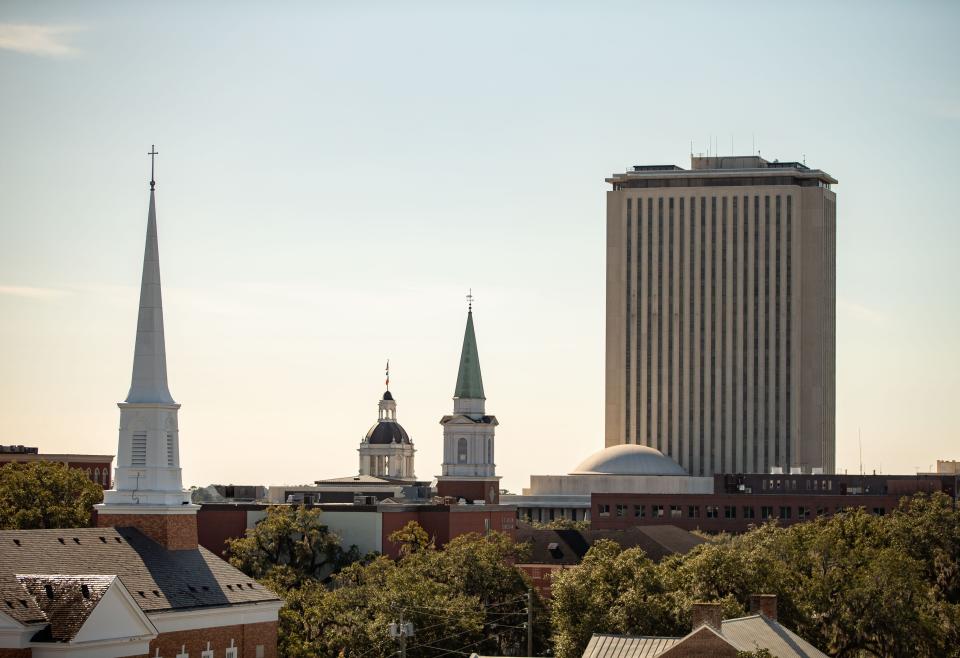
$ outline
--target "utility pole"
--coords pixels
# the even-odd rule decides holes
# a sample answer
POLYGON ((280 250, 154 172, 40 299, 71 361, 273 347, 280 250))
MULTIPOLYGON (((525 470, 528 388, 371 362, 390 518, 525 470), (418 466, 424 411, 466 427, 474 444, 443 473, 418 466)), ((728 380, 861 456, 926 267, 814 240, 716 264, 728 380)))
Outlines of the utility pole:
POLYGON ((527 595, 527 656, 533 656, 533 589, 529 587, 527 595))
POLYGON ((414 636, 414 627, 412 623, 408 622, 404 622, 403 613, 401 610, 399 619, 399 623, 393 622, 389 624, 389 637, 397 639, 400 645, 400 654, 401 658, 406 658, 406 644, 407 638, 414 636))

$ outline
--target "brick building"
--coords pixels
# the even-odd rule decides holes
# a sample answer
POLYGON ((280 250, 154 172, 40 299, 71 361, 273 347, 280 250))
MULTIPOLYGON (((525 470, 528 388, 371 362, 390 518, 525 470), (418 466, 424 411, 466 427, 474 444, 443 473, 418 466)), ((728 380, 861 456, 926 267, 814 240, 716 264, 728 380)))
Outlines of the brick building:
MULTIPOLYGON (((455 537, 468 533, 502 532, 516 538, 516 508, 508 505, 461 505, 428 500, 416 502, 391 501, 369 504, 330 503, 310 505, 308 507, 321 510, 321 519, 328 529, 339 536, 345 549, 355 544, 362 554, 377 552, 394 557, 398 556, 398 546, 389 541, 389 535, 412 521, 422 526, 438 547, 442 547, 455 537)), ((202 505, 198 513, 199 543, 215 554, 224 556, 227 540, 241 537, 265 517, 270 504, 244 504, 211 503, 202 505)))
POLYGON ((912 475, 747 474, 749 475, 714 475, 713 493, 684 494, 646 493, 596 493, 591 496, 592 527, 610 529, 669 523, 688 530, 701 530, 711 532, 743 532, 756 525, 775 518, 784 526, 834 514, 845 509, 861 507, 874 514, 887 514, 897 507, 901 498, 918 493, 942 492, 951 497, 956 495, 955 477, 948 475, 922 474, 912 475))
POLYGON ((112 469, 113 455, 63 454, 52 454, 40 453, 38 448, 20 445, 0 445, 0 466, 13 462, 27 463, 39 461, 48 462, 59 462, 69 467, 83 471, 90 480, 97 483, 104 489, 109 489, 112 485, 111 471, 112 469))

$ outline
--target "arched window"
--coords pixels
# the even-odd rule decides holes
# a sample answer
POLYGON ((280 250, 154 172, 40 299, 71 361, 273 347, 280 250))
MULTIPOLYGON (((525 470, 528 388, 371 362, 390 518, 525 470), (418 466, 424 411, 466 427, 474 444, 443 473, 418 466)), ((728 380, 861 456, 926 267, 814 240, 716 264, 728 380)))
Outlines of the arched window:
POLYGON ((94 473, 93 478, 94 482, 99 483, 100 481, 100 471, 99 467, 95 467, 94 469, 94 473))
POLYGON ((491 465, 493 461, 492 454, 492 441, 488 438, 486 441, 486 462, 491 465))
POLYGON ((102 481, 104 486, 109 486, 110 483, 109 478, 109 468, 105 468, 102 472, 102 481))
POLYGON ((467 440, 462 437, 458 439, 457 450, 457 463, 467 463, 467 440))
POLYGON ((85 469, 85 473, 88 480, 93 480, 92 473, 91 469, 89 467, 85 469))

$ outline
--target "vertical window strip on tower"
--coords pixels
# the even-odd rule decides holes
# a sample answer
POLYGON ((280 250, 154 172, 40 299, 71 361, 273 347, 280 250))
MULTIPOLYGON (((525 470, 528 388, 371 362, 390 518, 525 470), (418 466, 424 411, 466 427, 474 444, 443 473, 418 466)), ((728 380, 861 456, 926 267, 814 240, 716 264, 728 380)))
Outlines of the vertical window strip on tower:
POLYGON ((770 195, 764 195, 764 280, 763 284, 764 326, 763 354, 764 366, 763 401, 763 435, 767 460, 772 465, 779 465, 777 451, 771 449, 770 418, 770 323, 770 271, 771 267, 770 258, 770 195), (774 455, 771 463, 770 455, 774 455))
MULTIPOLYGON (((778 463, 782 461, 780 456, 785 457, 785 449, 781 449, 784 438, 781 432, 782 409, 781 404, 781 384, 780 376, 782 371, 780 362, 781 356, 781 322, 780 318, 781 302, 780 292, 782 279, 781 274, 781 195, 777 194, 775 198, 775 296, 774 313, 775 311, 774 354, 775 365, 774 374, 774 392, 776 448, 778 463)), ((789 473, 790 464, 789 460, 782 459, 785 472, 789 473)))
POLYGON ((719 436, 719 467, 718 472, 725 472, 730 467, 727 463, 727 446, 728 436, 726 430, 727 406, 727 382, 729 370, 727 360, 727 348, 726 341, 728 333, 727 310, 727 253, 728 249, 727 240, 727 197, 722 197, 721 202, 721 279, 720 294, 721 298, 720 313, 721 340, 720 353, 720 375, 719 436))
POLYGON ((663 248, 664 244, 663 235, 663 198, 661 197, 658 202, 657 229, 658 233, 657 262, 657 376, 656 425, 655 448, 664 452, 662 427, 663 407, 662 401, 663 383, 663 248))
POLYGON ((711 213, 710 224, 711 228, 710 251, 710 342, 710 407, 709 424, 710 466, 708 473, 716 472, 718 434, 716 430, 716 418, 718 410, 716 393, 717 389, 717 365, 716 322, 718 294, 717 277, 717 199, 714 195, 711 199, 711 213))
POLYGON ((699 457, 699 475, 704 475, 704 453, 705 430, 704 423, 705 381, 705 297, 706 233, 706 197, 700 197, 700 313, 699 340, 700 351, 699 366, 699 443, 698 447, 699 457))
POLYGON ((687 446, 688 453, 686 465, 689 473, 693 473, 694 413, 695 406, 694 401, 695 391, 694 387, 695 377, 695 353, 694 343, 696 335, 695 328, 695 297, 696 281, 694 277, 695 265, 695 232, 696 214, 695 197, 690 197, 689 202, 689 251, 688 265, 690 270, 689 282, 688 323, 688 340, 689 352, 688 356, 687 399, 687 446))
POLYGON ((761 434, 759 424, 759 390, 760 386, 759 377, 759 287, 759 195, 754 197, 753 228, 753 317, 753 416, 752 421, 753 427, 752 431, 754 450, 754 463, 759 472, 767 472, 765 457, 761 462, 760 453, 761 434))
POLYGON ((738 306, 738 239, 739 235, 738 198, 735 194, 731 200, 732 224, 731 228, 732 246, 731 290, 732 294, 731 357, 731 370, 732 374, 731 389, 731 405, 730 414, 732 421, 732 433, 731 437, 734 453, 731 468, 738 472, 743 472, 745 468, 745 457, 743 453, 745 443, 742 428, 739 427, 740 417, 738 413, 740 370, 739 372, 740 359, 738 358, 739 340, 738 324, 741 316, 738 306))
POLYGON ((684 293, 685 271, 685 213, 684 197, 680 197, 678 201, 678 243, 679 247, 678 278, 678 348, 677 371, 678 386, 677 405, 677 453, 675 457, 676 461, 682 465, 688 466, 685 462, 687 438, 684 429, 685 398, 684 383, 684 358, 685 344, 684 338, 685 319, 684 315, 685 303, 684 293))
POLYGON ((747 336, 749 332, 748 300, 748 255, 749 251, 748 224, 748 197, 744 195, 743 200, 742 240, 743 260, 742 293, 741 300, 743 323, 741 350, 741 386, 742 390, 741 405, 742 431, 744 438, 744 472, 754 472, 756 468, 751 468, 748 450, 749 436, 747 412, 748 408, 748 362, 747 358, 748 350, 747 336))
POLYGON ((676 443, 675 429, 673 425, 673 405, 674 401, 673 386, 673 372, 674 358, 673 354, 674 342, 674 250, 674 198, 670 197, 668 201, 668 300, 666 321, 668 326, 667 375, 667 403, 666 430, 664 441, 666 455, 676 458, 675 441, 676 443))
POLYGON ((653 213, 653 199, 648 197, 646 218, 647 234, 647 270, 647 289, 646 337, 645 341, 646 353, 646 417, 645 421, 646 433, 646 439, 644 445, 652 446, 651 437, 652 385, 652 347, 651 343, 652 337, 652 282, 653 278, 652 267, 653 251, 652 247, 653 213))
POLYGON ((632 293, 632 260, 633 256, 632 249, 632 198, 626 198, 626 252, 625 256, 626 266, 625 325, 625 381, 624 430, 625 442, 629 443, 631 420, 631 388, 632 366, 631 323, 631 314, 633 306, 632 293))
POLYGON ((792 316, 793 312, 792 297, 792 195, 788 195, 786 199, 787 206, 786 215, 786 351, 786 394, 785 417, 787 456, 791 460, 792 442, 792 431, 791 427, 792 417, 791 409, 792 401, 792 316))
POLYGON ((642 361, 644 354, 642 338, 643 334, 642 329, 644 305, 648 304, 648 300, 644 300, 643 287, 643 249, 642 198, 637 198, 636 203, 636 234, 637 238, 636 261, 637 284, 636 289, 635 330, 636 360, 634 394, 634 413, 635 417, 633 443, 638 444, 643 444, 641 425, 646 422, 646 417, 643 412, 642 387, 642 361))

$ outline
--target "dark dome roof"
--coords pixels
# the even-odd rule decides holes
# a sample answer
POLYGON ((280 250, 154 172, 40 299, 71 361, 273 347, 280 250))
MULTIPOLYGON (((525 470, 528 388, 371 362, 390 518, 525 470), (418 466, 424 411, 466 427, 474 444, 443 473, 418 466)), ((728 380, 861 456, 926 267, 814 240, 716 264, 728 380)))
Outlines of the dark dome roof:
POLYGON ((366 439, 369 444, 411 443, 410 439, 407 433, 399 423, 392 421, 382 421, 372 426, 368 431, 366 435, 366 439))
POLYGON ((383 394, 382 399, 385 400, 394 400, 393 396, 389 390, 388 390, 383 394))

